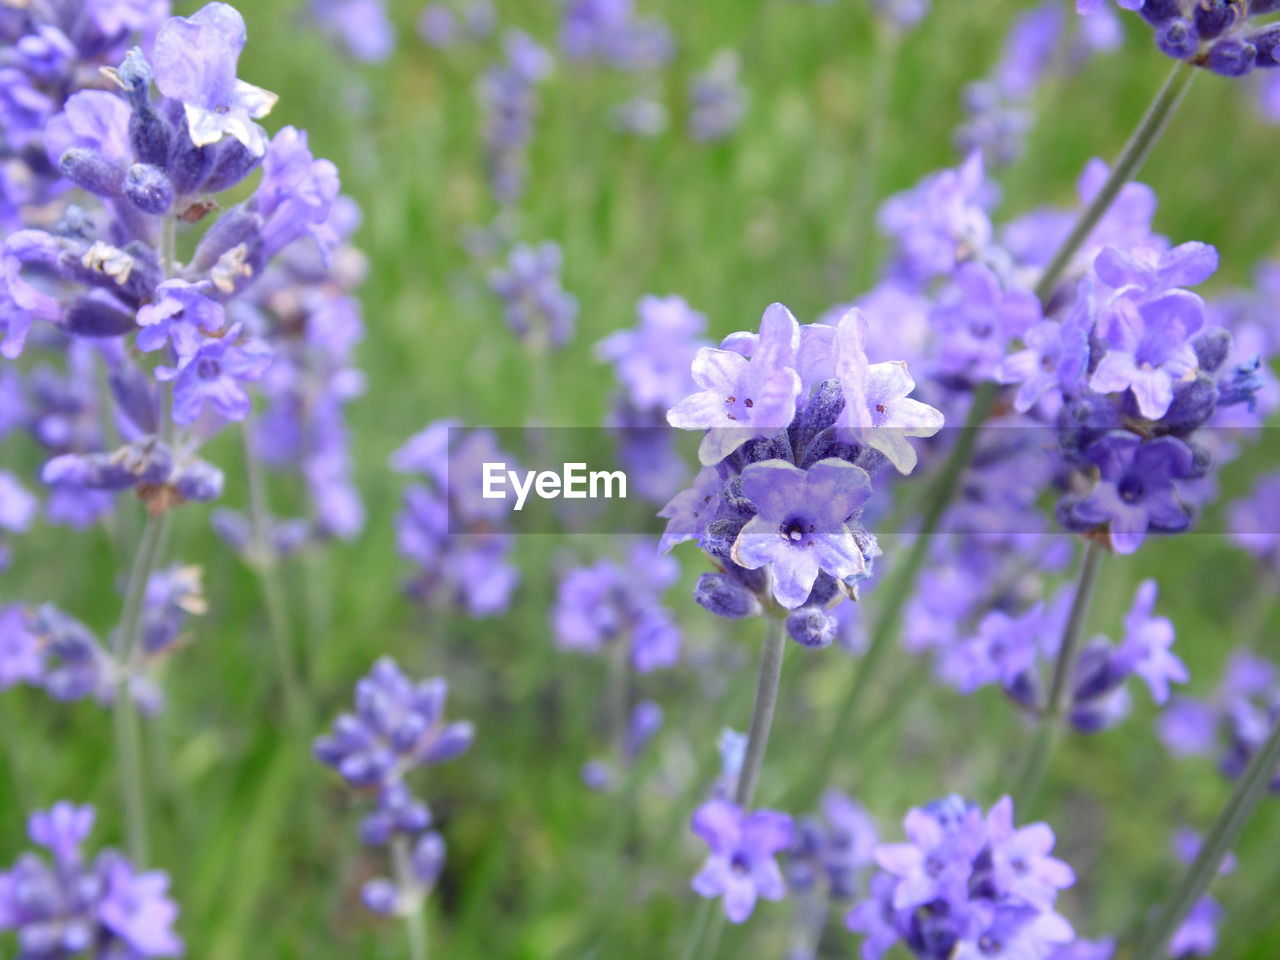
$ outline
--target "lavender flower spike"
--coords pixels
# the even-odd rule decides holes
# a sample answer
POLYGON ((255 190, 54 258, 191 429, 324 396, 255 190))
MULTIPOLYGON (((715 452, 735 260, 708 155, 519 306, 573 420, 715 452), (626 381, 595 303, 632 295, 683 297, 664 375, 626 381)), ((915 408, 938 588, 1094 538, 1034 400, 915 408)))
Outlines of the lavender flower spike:
POLYGON ((163 23, 156 37, 153 55, 155 82, 161 93, 182 102, 192 142, 197 146, 215 144, 227 134, 239 141, 256 157, 265 154, 267 138, 262 128, 252 121, 267 116, 278 98, 275 94, 236 78, 237 61, 246 41, 246 29, 241 13, 226 3, 210 3, 189 18, 175 17, 163 23))
POLYGON ((860 577, 866 572, 867 560, 846 521, 855 516, 871 494, 871 481, 865 470, 845 461, 826 458, 805 471, 780 459, 750 464, 742 475, 742 495, 756 506, 757 514, 740 532, 732 550, 734 561, 748 570, 768 566, 772 574, 772 590, 776 601, 791 610, 804 604, 821 570, 840 580, 860 577))
POLYGON ((783 899, 786 886, 774 855, 792 845, 793 829, 791 817, 778 811, 758 810, 746 815, 739 806, 724 800, 713 799, 697 809, 693 815, 692 828, 708 845, 710 852, 705 864, 692 882, 693 890, 703 897, 722 897, 725 915, 732 923, 742 923, 752 914, 758 898, 776 901, 783 899))
POLYGON ((801 389, 801 379, 794 366, 800 338, 798 322, 783 304, 772 304, 762 316, 759 338, 752 342, 743 337, 737 342, 750 348, 750 356, 731 349, 701 348, 695 358, 692 371, 695 382, 703 390, 684 399, 668 412, 667 421, 678 429, 707 430, 699 449, 700 462, 708 466, 719 463, 749 439, 771 435, 785 428, 792 421, 801 389))

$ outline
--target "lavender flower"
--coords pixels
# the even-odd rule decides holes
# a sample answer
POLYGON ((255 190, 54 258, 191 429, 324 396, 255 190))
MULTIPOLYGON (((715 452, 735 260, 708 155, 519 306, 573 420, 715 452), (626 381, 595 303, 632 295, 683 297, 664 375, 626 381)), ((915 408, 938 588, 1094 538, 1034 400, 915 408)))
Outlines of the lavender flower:
POLYGON ((167 21, 156 36, 153 56, 156 84, 162 94, 182 102, 192 142, 198 147, 216 143, 225 135, 235 137, 252 155, 261 156, 266 150, 266 135, 254 121, 269 113, 277 99, 276 95, 238 79, 236 75, 237 60, 246 42, 245 24, 239 12, 226 3, 209 3, 190 18, 175 17, 167 21))
POLYGON ((792 844, 793 831, 792 820, 788 815, 770 810, 758 810, 746 815, 738 805, 715 798, 697 808, 692 819, 692 829, 711 849, 707 860, 692 882, 692 889, 704 898, 722 897, 725 915, 732 923, 742 923, 751 915, 759 898, 777 901, 785 896, 785 881, 774 857, 792 844))
POLYGON ((8 872, 0 872, 0 931, 11 930, 17 934, 17 960, 48 960, 81 955, 91 949, 95 957, 146 958, 183 956, 185 946, 171 929, 179 910, 168 894, 169 877, 161 871, 139 872, 126 858, 111 850, 100 852, 90 861, 81 849, 94 823, 94 808, 62 802, 30 816, 27 830, 32 842, 48 851, 48 858, 32 853, 23 854, 8 872))
POLYGON ((534 248, 520 243, 513 247, 506 267, 494 270, 490 277, 490 288, 503 302, 505 319, 509 327, 520 339, 540 347, 561 347, 571 339, 578 308, 577 299, 561 288, 561 250, 555 243, 547 242, 534 248))
POLYGON ((1049 855, 1055 841, 1051 829, 1043 823, 1015 829, 1011 800, 1003 798, 984 819, 980 810, 955 796, 912 810, 904 821, 909 843, 879 845, 875 855, 882 871, 872 880, 870 897, 850 911, 846 923, 851 930, 866 935, 861 953, 866 960, 877 960, 900 941, 917 957, 934 959, 957 958, 1045 956, 1075 937, 1069 923, 1053 910, 1058 891, 1075 882, 1069 866, 1049 855))
POLYGON ((717 53, 708 68, 691 81, 689 95, 691 105, 688 123, 690 136, 694 141, 705 142, 722 139, 730 134, 738 127, 747 110, 747 93, 741 82, 739 58, 733 51, 724 50, 717 53))
MULTIPOLYGON (((1224 0, 1162 0, 1142 3, 1137 0, 1116 0, 1123 9, 1137 10, 1153 29, 1157 47, 1167 56, 1189 62, 1227 77, 1243 76, 1256 68, 1272 68, 1280 64, 1275 55, 1280 39, 1274 23, 1255 24, 1253 18, 1275 12, 1277 6, 1270 0, 1253 0, 1247 3, 1228 2, 1224 0)), ((1103 0, 1077 0, 1080 13, 1093 13, 1100 7, 1103 0)))
POLYGON ((395 46, 395 29, 388 16, 383 0, 312 0, 312 12, 324 33, 343 48, 354 60, 367 63, 383 62, 393 54, 395 46))
POLYGON ((37 637, 31 626, 27 612, 20 605, 12 604, 0 608, 0 692, 19 683, 36 684, 42 679, 44 667, 44 657, 37 637))

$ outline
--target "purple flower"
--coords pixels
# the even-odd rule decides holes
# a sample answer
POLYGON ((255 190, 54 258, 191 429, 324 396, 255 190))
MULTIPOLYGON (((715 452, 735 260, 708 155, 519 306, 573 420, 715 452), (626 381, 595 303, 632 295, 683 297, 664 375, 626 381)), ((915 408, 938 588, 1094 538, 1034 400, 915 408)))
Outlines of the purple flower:
POLYGON ((0 530, 22 533, 26 531, 34 519, 38 509, 38 502, 34 495, 27 491, 13 474, 0 469, 0 530))
POLYGON ((1231 505, 1229 509, 1228 529, 1232 541, 1274 567, 1280 562, 1280 473, 1273 472, 1258 479, 1249 495, 1231 505))
POLYGON ((312 0, 312 10, 324 32, 343 47, 352 58, 365 63, 379 63, 389 58, 395 49, 395 29, 388 16, 383 0, 312 0))
POLYGON ((986 844, 986 829, 980 810, 953 796, 944 802, 943 808, 913 808, 903 821, 908 843, 883 844, 876 849, 876 861, 882 870, 897 879, 892 901, 895 909, 902 910, 917 907, 935 900, 958 904, 966 899, 974 859, 986 844), (938 809, 947 811, 940 816, 938 809))
POLYGON ((692 309, 683 298, 676 296, 663 297, 648 296, 641 298, 637 308, 638 324, 635 328, 615 332, 598 343, 595 351, 599 357, 614 364, 618 379, 628 391, 630 402, 638 409, 673 406, 688 394, 693 387, 690 369, 694 357, 704 342, 702 336, 706 326, 706 315, 692 309))
POLYGON ((749 439, 771 435, 787 427, 795 414, 797 400, 801 391, 801 379, 794 366, 801 338, 795 317, 781 304, 774 304, 763 313, 758 339, 751 345, 749 357, 735 350, 705 347, 699 350, 693 363, 693 379, 701 391, 683 399, 668 412, 668 422, 677 429, 706 430, 699 449, 699 460, 706 466, 718 464, 749 439))
POLYGON ((19 683, 36 684, 41 680, 44 660, 38 638, 31 628, 26 611, 20 605, 12 604, 0 608, 0 692, 19 683))
POLYGON ((271 258, 298 239, 309 234, 325 249, 331 244, 326 225, 339 193, 338 169, 329 161, 315 158, 310 151, 306 132, 286 125, 271 140, 262 162, 263 177, 249 203, 261 219, 262 258, 271 258))
POLYGON ((1017 412, 1024 413, 1030 410, 1047 394, 1054 393, 1059 401, 1076 387, 1086 372, 1089 355, 1089 330, 1087 320, 1092 295, 1083 280, 1075 306, 1067 318, 1060 322, 1045 320, 1034 325, 1021 336, 1025 349, 1010 354, 996 366, 993 377, 1001 383, 1020 384, 1013 406, 1017 412))
POLYGON ((912 437, 925 438, 933 436, 943 427, 944 418, 940 410, 908 396, 916 387, 905 362, 896 361, 868 364, 864 347, 867 322, 861 311, 855 307, 839 321, 834 337, 835 359, 834 374, 839 381, 845 404, 836 423, 854 440, 863 442, 884 454, 897 470, 904 475, 913 472, 918 460, 916 452, 907 439, 912 437))
POLYGON ((1223 909, 1212 896, 1203 896, 1191 909, 1184 920, 1171 937, 1168 947, 1168 955, 1175 960, 1195 956, 1212 956, 1217 949, 1218 929, 1223 909))
POLYGON ((577 299, 562 288, 560 275, 562 263, 561 251, 557 243, 547 242, 534 247, 519 243, 512 248, 507 265, 491 273, 490 288, 503 302, 505 319, 510 329, 519 337, 539 349, 563 346, 571 338, 578 309, 577 299))
POLYGON ((1199 297, 1186 291, 1177 290, 1140 302, 1122 292, 1099 316, 1097 333, 1106 344, 1106 351, 1090 378, 1090 388, 1104 394, 1131 390, 1141 415, 1151 419, 1163 418, 1173 401, 1175 383, 1191 379, 1198 367, 1195 351, 1189 341, 1204 325, 1204 303, 1199 297))
POLYGON ((702 868, 692 881, 692 889, 702 897, 722 897, 725 914, 732 923, 743 923, 752 913, 758 898, 777 901, 785 895, 785 884, 775 856, 792 844, 793 828, 790 816, 773 810, 758 810, 745 815, 739 805, 715 798, 699 807, 692 817, 692 829, 710 847, 710 853, 702 868))
POLYGON ((255 340, 236 343, 242 327, 236 323, 220 338, 206 339, 192 355, 178 368, 163 367, 156 370, 158 379, 174 381, 174 403, 172 415, 175 423, 186 425, 196 422, 207 406, 223 418, 233 421, 243 420, 250 413, 251 401, 242 384, 260 379, 272 362, 272 351, 265 343, 255 340))
POLYGON ((1169 699, 1169 682, 1186 683, 1190 678, 1185 664, 1170 650, 1176 636, 1173 624, 1168 618, 1152 616, 1158 592, 1157 582, 1152 578, 1140 583, 1132 608, 1124 619, 1125 635, 1116 658, 1124 668, 1138 674, 1147 684, 1156 703, 1163 704, 1169 699))
POLYGON ((162 94, 182 102, 192 142, 198 146, 217 143, 226 133, 235 138, 253 155, 260 156, 266 151, 267 142, 264 130, 252 121, 267 116, 277 100, 276 95, 236 78, 237 61, 246 41, 245 21, 236 9, 225 3, 209 3, 190 18, 175 17, 165 22, 156 36, 152 56, 156 85, 162 94))
POLYGON ((976 634, 960 643, 944 647, 939 664, 940 673, 956 686, 962 693, 968 694, 982 686, 995 683, 1008 687, 1036 663, 1040 640, 1046 631, 1046 614, 1042 605, 1036 605, 1020 616, 1014 617, 1001 610, 994 610, 986 614, 979 623, 976 634))
POLYGON ((1107 434, 1089 448, 1088 457, 1098 467, 1099 479, 1094 489, 1084 497, 1064 504, 1064 517, 1079 530, 1107 526, 1112 547, 1121 554, 1132 553, 1140 546, 1148 530, 1177 533, 1189 525, 1191 516, 1177 496, 1175 482, 1191 474, 1192 452, 1182 441, 1172 437, 1162 437, 1148 442, 1128 431, 1116 430, 1107 434))
POLYGON ((980 263, 965 263, 955 272, 954 285, 944 292, 932 318, 942 334, 940 365, 946 373, 964 376, 973 382, 994 377, 1011 341, 1024 337, 1042 318, 1039 302, 1031 292, 1015 287, 1006 287, 992 270, 980 263))
POLYGON ((843 460, 829 459, 817 462, 806 471, 779 459, 750 464, 742 475, 742 496, 753 504, 757 512, 738 535, 732 550, 734 561, 750 571, 767 566, 771 574, 773 598, 791 610, 805 603, 821 570, 842 581, 860 578, 867 572, 867 559, 846 522, 856 517, 871 493, 871 481, 865 470, 843 460))
POLYGON ((145 352, 155 351, 170 344, 178 361, 185 361, 195 354, 205 339, 203 335, 216 333, 226 327, 226 315, 222 304, 207 295, 212 291, 204 284, 195 284, 176 279, 164 282, 157 288, 153 301, 138 309, 137 320, 140 327, 137 338, 138 348, 145 352))
POLYGON ((1060 891, 1076 882, 1074 872, 1067 864, 1049 855, 1056 841, 1052 831, 1044 822, 1014 829, 1012 800, 1006 796, 991 808, 986 821, 988 841, 990 845, 994 881, 1003 894, 1015 897, 1042 910, 1050 909, 1060 891))
POLYGON ((440 678, 412 682, 393 660, 386 656, 375 662, 368 675, 356 684, 356 712, 341 714, 335 721, 331 735, 316 739, 313 750, 320 761, 336 770, 354 787, 388 786, 398 784, 406 773, 417 766, 448 761, 467 751, 473 739, 473 726, 466 721, 445 724, 443 714, 448 685, 440 678))
POLYGON ((81 849, 94 823, 94 810, 88 806, 78 807, 64 801, 31 816, 27 829, 32 841, 50 852, 52 864, 36 854, 23 854, 9 871, 0 873, 0 930, 15 930, 19 938, 18 960, 41 960, 82 955, 91 950, 94 957, 136 959, 183 956, 184 946, 172 929, 179 910, 168 895, 168 876, 161 872, 138 872, 124 857, 108 849, 89 861, 81 849))

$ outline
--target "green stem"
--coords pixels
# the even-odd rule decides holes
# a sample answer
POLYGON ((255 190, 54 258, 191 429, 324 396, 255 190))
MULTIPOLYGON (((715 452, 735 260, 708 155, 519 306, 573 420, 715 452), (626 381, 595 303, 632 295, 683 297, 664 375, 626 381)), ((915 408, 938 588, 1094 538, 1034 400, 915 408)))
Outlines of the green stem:
POLYGON ((392 840, 392 852, 397 888, 410 900, 403 913, 409 945, 409 960, 428 960, 428 946, 422 889, 413 875, 408 839, 398 833, 392 840))
MULTIPOLYGON (((758 672, 756 694, 746 746, 734 793, 734 801, 745 813, 749 812, 756 792, 776 705, 786 638, 784 620, 769 616, 758 672)), ((715 956, 723 930, 725 916, 716 899, 706 898, 701 902, 684 955, 685 960, 711 959, 715 956)))
POLYGON ((853 221, 858 231, 854 256, 854 290, 863 290, 869 283, 875 263, 873 252, 876 236, 874 210, 890 105, 890 92, 901 36, 897 30, 884 23, 877 23, 875 46, 867 91, 868 110, 864 146, 856 176, 852 205, 853 221))
POLYGON ((734 800, 745 812, 749 812, 755 795, 768 741, 776 704, 786 639, 784 623, 780 618, 770 617, 767 621, 766 634, 758 672, 756 697, 743 762, 736 786, 734 800))
POLYGON ((247 556, 248 564, 259 580, 287 713, 294 728, 300 737, 306 738, 309 728, 307 709, 301 691, 292 643, 287 603, 280 579, 276 555, 270 539, 270 519, 265 482, 260 464, 252 449, 252 438, 249 420, 242 421, 243 444, 249 492, 249 512, 251 540, 247 556))
POLYGON ((148 861, 148 846, 145 777, 139 721, 131 687, 134 656, 140 641, 146 587, 159 561, 170 515, 166 512, 159 515, 148 515, 127 580, 120 622, 113 637, 113 651, 120 674, 116 684, 113 724, 116 746, 118 772, 125 823, 127 848, 134 863, 141 868, 148 861))
POLYGON ((1267 739, 1252 759, 1225 806, 1205 837, 1199 852, 1172 896, 1148 927, 1132 956, 1132 960, 1161 960, 1170 939, 1192 908, 1202 897, 1257 807, 1264 797, 1280 763, 1280 722, 1276 722, 1267 739))
POLYGON ((1046 704, 1024 762, 1014 796, 1025 817, 1036 801, 1053 755, 1063 732, 1061 719, 1067 705, 1070 680, 1074 670, 1084 626, 1094 593, 1104 548, 1097 540, 1089 539, 1086 544, 1072 603, 1056 657, 1046 704))
MULTIPOLYGON (((829 771, 844 744, 851 742, 857 709, 875 676, 878 665, 897 634, 903 610, 911 595, 942 515, 952 499, 960 478, 972 457, 979 429, 994 409, 999 396, 999 385, 988 381, 977 386, 969 412, 952 451, 932 485, 917 536, 902 561, 877 594, 883 602, 873 626, 868 650, 862 659, 822 750, 817 753, 808 782, 803 782, 796 801, 809 803, 829 771)), ((1194 68, 1181 62, 1170 74, 1096 196, 1081 213, 1072 230, 1040 278, 1035 293, 1046 304, 1070 262, 1122 189, 1135 175, 1168 124, 1194 76, 1194 68)))
POLYGON ((1077 220, 1070 234, 1055 254, 1037 284, 1035 292, 1042 302, 1047 302, 1071 260, 1102 218, 1122 188, 1134 178, 1168 125, 1195 75, 1196 69, 1190 62, 1179 62, 1170 74, 1111 170, 1105 183, 1077 220))

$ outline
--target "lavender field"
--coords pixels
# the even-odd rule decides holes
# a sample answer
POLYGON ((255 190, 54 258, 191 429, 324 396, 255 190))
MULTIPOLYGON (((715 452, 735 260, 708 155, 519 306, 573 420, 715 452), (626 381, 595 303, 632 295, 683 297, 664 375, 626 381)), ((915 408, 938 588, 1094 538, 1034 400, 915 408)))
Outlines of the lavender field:
POLYGON ((1280 954, 1280 444, 1277 440, 1280 255, 1275 154, 1280 138, 1280 2, 1265 0, 274 0, 200 4, 164 0, 0 0, 0 958, 683 960, 1270 960, 1280 954))

